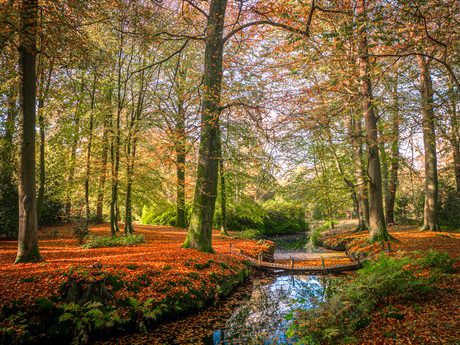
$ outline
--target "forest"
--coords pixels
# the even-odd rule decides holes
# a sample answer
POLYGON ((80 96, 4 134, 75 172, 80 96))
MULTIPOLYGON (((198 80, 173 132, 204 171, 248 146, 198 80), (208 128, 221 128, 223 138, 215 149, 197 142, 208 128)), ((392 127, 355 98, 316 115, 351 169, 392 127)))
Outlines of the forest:
MULTIPOLYGON (((362 247, 401 241, 388 230, 394 225, 411 226, 414 231, 449 232, 453 241, 460 228, 460 3, 455 0, 141 0, 62 1, 58 0, 3 0, 0 5, 0 240, 17 246, 14 254, 8 246, 10 264, 46 262, 54 256, 46 243, 43 254, 39 244, 39 230, 70 223, 72 235, 81 244, 91 238, 91 226, 105 227, 113 241, 136 241, 140 224, 182 228, 187 235, 174 245, 207 254, 220 253, 225 246, 212 233, 217 228, 221 237, 235 233, 263 236, 293 234, 311 230, 313 222, 328 221, 332 229, 339 220, 358 219, 353 232, 362 236, 362 247)), ((261 250, 243 241, 249 252, 261 250)))

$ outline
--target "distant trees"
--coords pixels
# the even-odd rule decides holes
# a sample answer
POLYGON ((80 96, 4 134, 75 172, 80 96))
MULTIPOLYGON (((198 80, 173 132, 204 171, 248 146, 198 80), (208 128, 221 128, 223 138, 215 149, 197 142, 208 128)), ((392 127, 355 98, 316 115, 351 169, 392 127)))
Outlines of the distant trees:
MULTIPOLYGON (((78 217, 101 223, 108 214, 114 236, 120 220, 125 221, 125 235, 133 232, 133 221, 145 205, 176 204, 175 225, 190 228, 184 247, 212 252, 211 234, 216 208, 225 234, 225 213, 237 204, 263 202, 277 194, 271 188, 299 202, 312 215, 356 214, 359 219, 358 231, 369 231, 369 242, 391 240, 385 225, 408 217, 407 208, 412 207, 417 218, 424 203, 424 230, 440 230, 437 206, 441 178, 460 191, 460 161, 458 113, 460 48, 458 44, 459 3, 451 2, 375 1, 361 0, 323 4, 313 1, 246 2, 233 0, 152 2, 119 1, 42 4, 26 0, 21 8, 10 0, 1 5, 0 56, 0 114, 1 118, 0 177, 1 204, 18 195, 20 211, 20 242, 28 231, 36 232, 36 222, 28 210, 36 207, 37 220, 65 211, 67 218, 78 217), (415 186, 424 177, 425 193, 415 186), (192 201, 192 216, 186 220, 186 211, 192 201), (19 51, 12 43, 19 36, 19 51)), ((0 218, 2 234, 16 235, 14 219, 0 218)), ((34 238, 21 247, 33 248, 34 238)))

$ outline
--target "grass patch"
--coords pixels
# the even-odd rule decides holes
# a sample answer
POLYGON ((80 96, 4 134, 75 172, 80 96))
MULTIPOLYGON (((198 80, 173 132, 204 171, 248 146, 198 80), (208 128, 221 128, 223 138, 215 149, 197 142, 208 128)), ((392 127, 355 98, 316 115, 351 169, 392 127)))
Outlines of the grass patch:
POLYGON ((106 247, 129 246, 133 246, 142 243, 146 243, 145 235, 142 234, 138 235, 131 235, 115 237, 108 236, 98 237, 89 237, 86 244, 81 247, 86 249, 106 247))

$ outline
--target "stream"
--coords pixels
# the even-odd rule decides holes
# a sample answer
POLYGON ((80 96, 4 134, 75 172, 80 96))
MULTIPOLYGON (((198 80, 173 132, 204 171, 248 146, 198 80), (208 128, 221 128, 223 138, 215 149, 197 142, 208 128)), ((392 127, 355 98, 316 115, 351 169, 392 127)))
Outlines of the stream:
MULTIPOLYGON (((121 336, 93 344, 199 344, 212 345, 235 344, 293 344, 297 341, 286 336, 286 332, 289 327, 289 322, 285 320, 285 316, 291 311, 300 308, 310 308, 314 305, 309 301, 322 298, 323 290, 327 277, 309 276, 274 275, 255 272, 247 282, 236 288, 229 298, 220 301, 215 305, 201 311, 197 314, 188 316, 182 319, 165 323, 146 333, 121 336)), ((295 250, 291 251, 277 250, 276 256, 312 255, 303 251, 295 250)))
POLYGON ((287 275, 269 279, 254 281, 252 293, 248 301, 236 310, 232 316, 228 319, 224 327, 215 330, 212 335, 202 339, 203 343, 208 344, 295 344, 295 339, 288 338, 285 334, 289 326, 288 322, 283 318, 291 311, 300 308, 308 308, 313 305, 308 301, 312 298, 321 298, 323 285, 317 276, 290 276, 287 275), (302 299, 302 303, 297 302, 302 299))
POLYGON ((93 344, 105 345, 122 344, 196 344, 213 345, 236 344, 295 344, 295 339, 288 338, 285 334, 289 326, 288 322, 284 318, 290 311, 299 308, 308 308, 313 305, 309 302, 312 298, 321 298, 323 289, 324 277, 310 276, 292 276, 288 275, 276 276, 256 272, 244 285, 236 288, 229 298, 219 301, 216 305, 201 311, 195 315, 191 315, 179 320, 164 323, 147 333, 139 333, 128 335, 122 335, 108 340, 93 342, 93 344), (297 302, 302 299, 302 303, 297 302))

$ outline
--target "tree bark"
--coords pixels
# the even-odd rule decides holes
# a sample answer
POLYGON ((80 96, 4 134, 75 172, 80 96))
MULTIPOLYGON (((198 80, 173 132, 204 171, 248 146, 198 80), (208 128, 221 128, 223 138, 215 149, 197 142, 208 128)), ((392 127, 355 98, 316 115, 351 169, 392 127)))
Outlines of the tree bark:
POLYGON ((438 219, 438 188, 437 165, 436 148, 435 123, 432 82, 429 72, 429 66, 424 57, 418 55, 417 58, 420 74, 420 89, 422 104, 422 113, 423 135, 425 155, 425 195, 424 222, 422 230, 440 231, 438 219))
POLYGON ((125 222, 124 231, 125 235, 132 234, 134 230, 132 223, 132 200, 131 196, 132 192, 132 188, 135 160, 137 140, 138 127, 141 114, 143 109, 144 89, 144 75, 145 74, 141 73, 141 83, 137 105, 133 115, 130 122, 127 151, 127 189, 126 193, 125 214, 125 222), (131 144, 132 142, 132 154, 131 151, 131 144))
POLYGON ((36 91, 36 74, 35 70, 36 60, 36 37, 38 30, 38 0, 23 0, 21 10, 21 27, 19 47, 20 100, 18 158, 19 202, 19 226, 18 251, 15 264, 23 262, 43 261, 39 252, 35 184, 35 153, 36 91))
POLYGON ((399 102, 398 97, 397 82, 395 82, 393 94, 393 105, 394 109, 392 114, 392 118, 391 125, 392 126, 391 141, 390 165, 388 183, 388 191, 385 203, 386 211, 386 220, 387 224, 395 224, 394 213, 394 207, 395 203, 398 180, 399 160, 400 160, 399 153, 399 122, 400 122, 399 115, 399 102))
MULTIPOLYGON (((73 138, 70 155, 68 181, 67 192, 65 209, 65 213, 68 220, 70 219, 71 215, 71 209, 73 189, 73 184, 75 171, 76 159, 76 154, 78 146, 79 141, 80 123, 79 125, 80 117, 80 108, 81 104, 79 103, 76 110, 74 119, 75 123, 75 127, 73 135, 73 138)), ((83 83, 82 83, 80 92, 83 93, 83 83)))
POLYGON ((359 222, 356 231, 363 231, 369 229, 369 208, 368 191, 366 183, 366 168, 363 157, 363 152, 361 140, 362 135, 361 116, 354 118, 350 115, 349 126, 349 133, 353 159, 357 164, 355 172, 356 184, 356 197, 358 213, 357 211, 359 222))
POLYGON ((96 72, 94 72, 93 86, 91 94, 90 117, 89 127, 88 130, 89 134, 87 152, 86 166, 85 177, 85 222, 87 226, 89 222, 90 213, 89 200, 89 183, 91 167, 91 155, 93 136, 93 130, 94 114, 93 114, 95 99, 97 76, 96 72))
POLYGON ((111 150, 112 166, 112 193, 110 207, 110 224, 112 237, 114 237, 115 233, 119 231, 118 222, 118 183, 120 152, 120 128, 121 114, 123 110, 126 92, 127 80, 123 81, 122 70, 123 70, 124 52, 123 48, 124 44, 124 16, 120 22, 120 38, 118 55, 117 78, 117 108, 116 123, 114 137, 112 140, 111 150))
POLYGON ((43 210, 44 202, 44 195, 46 175, 45 162, 45 122, 43 114, 44 103, 51 84, 51 79, 53 67, 51 62, 48 71, 48 77, 46 82, 46 86, 44 85, 45 81, 43 75, 44 70, 42 73, 42 80, 41 84, 40 96, 37 109, 38 113, 38 117, 40 138, 40 143, 39 180, 39 185, 37 201, 37 220, 39 224, 40 222, 41 214, 43 210))
POLYGON ((221 156, 219 160, 220 162, 220 181, 221 203, 221 235, 229 236, 228 232, 227 231, 226 208, 227 207, 226 190, 225 176, 224 161, 222 151, 221 156))
MULTIPOLYGON (((132 155, 131 152, 131 145, 130 140, 128 137, 127 152, 127 185, 125 205, 125 217, 124 232, 125 236, 134 232, 132 221, 132 201, 131 196, 133 177, 134 162, 135 158, 136 146, 136 139, 135 134, 133 134, 132 143, 132 155)), ((134 131, 131 128, 130 131, 134 131)))
POLYGON ((193 248, 203 252, 214 252, 212 245, 212 225, 214 214, 217 191, 218 169, 218 161, 220 150, 219 123, 220 101, 222 78, 223 44, 223 32, 227 0, 212 0, 210 6, 207 22, 206 41, 204 65, 204 92, 202 104, 200 146, 199 145, 196 185, 191 220, 187 236, 182 248, 193 248))
POLYGON ((449 105, 450 111, 451 133, 449 140, 451 144, 453 152, 454 176, 455 174, 456 188, 457 194, 460 194, 460 153, 459 130, 459 126, 457 114, 457 108, 459 100, 459 90, 455 91, 454 86, 454 81, 449 77, 449 86, 448 91, 450 104, 449 105))
POLYGON ((369 181, 368 185, 369 191, 369 228, 370 232, 368 242, 371 243, 390 240, 391 236, 388 234, 384 217, 382 194, 382 186, 381 169, 379 155, 379 142, 377 128, 377 122, 372 103, 372 88, 370 76, 370 66, 368 52, 366 27, 367 17, 365 13, 366 9, 366 4, 365 0, 358 0, 357 5, 358 20, 359 26, 358 34, 359 39, 358 43, 359 57, 358 65, 362 96, 362 107, 365 123, 367 144, 368 174, 369 181))
POLYGON ((176 226, 182 228, 186 228, 185 201, 185 173, 186 151, 186 146, 185 139, 186 141, 185 124, 185 115, 182 108, 179 112, 179 118, 177 119, 176 126, 175 131, 176 129, 176 160, 177 182, 177 209, 176 213, 177 217, 177 221, 176 226))
POLYGON ((106 114, 104 121, 104 125, 102 140, 102 146, 103 144, 101 159, 100 176, 99 181, 97 201, 96 210, 96 223, 98 224, 102 223, 103 219, 103 212, 104 190, 107 170, 108 150, 108 117, 106 114))
POLYGON ((117 114, 115 132, 115 136, 112 142, 111 152, 112 162, 112 172, 111 176, 112 180, 112 191, 110 207, 110 222, 111 232, 112 238, 117 231, 119 231, 118 224, 118 213, 117 209, 118 205, 117 200, 118 194, 118 184, 119 162, 120 140, 120 125, 121 109, 118 109, 117 114))

